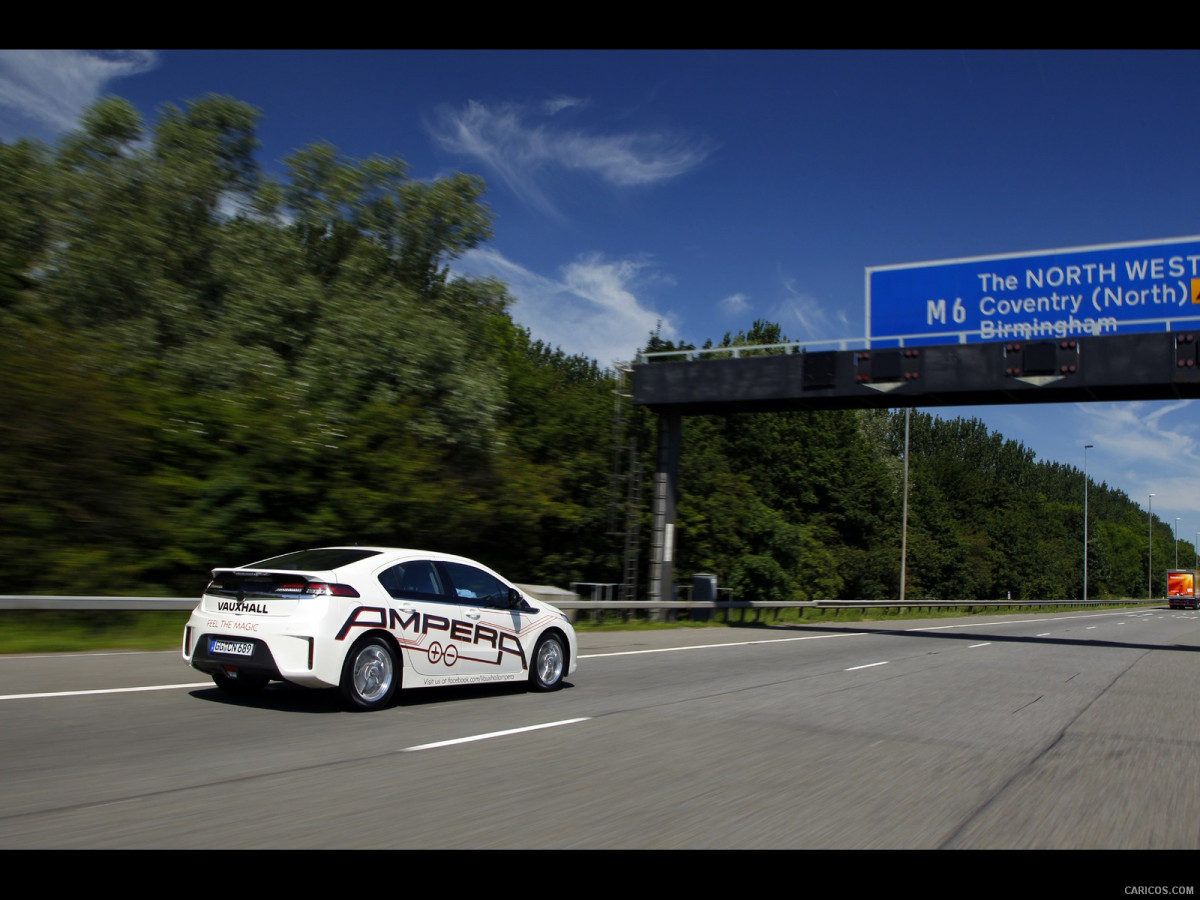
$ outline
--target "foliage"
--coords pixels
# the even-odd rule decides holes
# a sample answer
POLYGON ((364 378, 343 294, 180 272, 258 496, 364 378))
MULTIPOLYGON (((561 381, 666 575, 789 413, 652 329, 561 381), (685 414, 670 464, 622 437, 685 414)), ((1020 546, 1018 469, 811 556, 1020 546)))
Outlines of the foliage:
MULTIPOLYGON (((511 296, 500 281, 454 277, 452 261, 492 237, 483 180, 463 172, 417 181, 400 157, 354 160, 324 142, 296 150, 277 177, 263 175, 256 160, 258 110, 230 97, 212 95, 162 110, 150 125, 125 100, 105 97, 56 145, 0 142, 0 557, 10 593, 194 595, 210 567, 249 562, 302 545, 348 542, 425 546, 475 556, 522 582, 622 581, 625 519, 617 517, 638 468, 654 471, 655 419, 620 397, 618 374, 544 344, 510 318, 511 296)), ((913 414, 906 460, 903 412, 829 411, 690 418, 684 421, 675 564, 678 579, 708 571, 745 599, 884 599, 898 596, 905 538, 904 585, 910 599, 1048 599, 1080 596, 1083 473, 1065 465, 1037 462, 1029 450, 974 421, 913 414)), ((1141 597, 1150 573, 1168 568, 1173 534, 1117 490, 1090 485, 1089 593, 1141 597), (1147 528, 1154 532, 1155 560, 1147 560, 1147 528)), ((780 325, 759 321, 714 346, 723 351, 787 342, 780 325)), ((650 537, 647 487, 630 520, 639 526, 641 575, 645 577, 650 537)), ((656 331, 647 339, 647 352, 678 349, 656 331)))

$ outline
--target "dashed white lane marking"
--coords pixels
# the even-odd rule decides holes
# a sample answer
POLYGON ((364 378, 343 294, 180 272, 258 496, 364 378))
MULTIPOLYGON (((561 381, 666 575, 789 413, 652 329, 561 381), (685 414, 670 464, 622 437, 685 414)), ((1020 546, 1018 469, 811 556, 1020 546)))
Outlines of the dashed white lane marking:
POLYGON ((404 748, 402 752, 407 752, 430 749, 484 740, 488 739, 577 723, 590 720, 591 717, 580 717, 566 720, 499 731, 413 746, 404 748))

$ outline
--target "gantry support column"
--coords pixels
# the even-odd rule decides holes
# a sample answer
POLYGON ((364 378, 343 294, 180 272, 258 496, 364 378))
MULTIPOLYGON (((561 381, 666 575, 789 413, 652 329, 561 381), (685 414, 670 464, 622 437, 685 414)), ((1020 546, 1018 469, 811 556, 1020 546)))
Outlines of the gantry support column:
POLYGON ((651 551, 649 585, 651 601, 670 601, 675 599, 673 572, 673 557, 679 460, 681 448, 681 415, 674 411, 658 413, 657 459, 653 485, 651 551))

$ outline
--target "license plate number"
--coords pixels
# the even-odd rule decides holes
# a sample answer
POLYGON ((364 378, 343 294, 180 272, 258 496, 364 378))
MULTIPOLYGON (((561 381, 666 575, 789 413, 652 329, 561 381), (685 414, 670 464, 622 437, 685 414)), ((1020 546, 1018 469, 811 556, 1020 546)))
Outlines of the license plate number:
POLYGON ((210 643, 210 652, 246 656, 252 656, 254 651, 254 643, 212 639, 210 643))

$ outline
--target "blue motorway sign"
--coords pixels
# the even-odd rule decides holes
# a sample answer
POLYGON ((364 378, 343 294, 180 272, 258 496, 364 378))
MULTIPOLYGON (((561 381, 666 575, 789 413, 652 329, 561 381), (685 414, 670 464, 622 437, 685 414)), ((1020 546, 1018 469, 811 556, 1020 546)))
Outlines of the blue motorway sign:
POLYGON ((1200 327, 1200 236, 1162 240, 867 268, 866 324, 868 340, 879 343, 902 342, 946 343, 1062 338, 1200 327))

